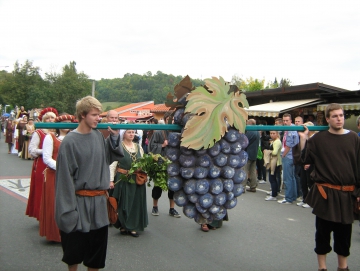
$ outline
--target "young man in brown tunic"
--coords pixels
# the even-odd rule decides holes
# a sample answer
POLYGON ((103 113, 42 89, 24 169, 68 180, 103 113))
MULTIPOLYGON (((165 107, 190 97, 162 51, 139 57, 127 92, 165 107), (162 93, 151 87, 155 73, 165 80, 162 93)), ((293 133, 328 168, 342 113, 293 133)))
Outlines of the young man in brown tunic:
POLYGON ((355 200, 360 200, 360 138, 355 132, 344 129, 344 112, 342 107, 338 104, 331 104, 326 107, 325 114, 326 120, 329 125, 329 130, 318 133, 308 140, 308 129, 304 126, 305 132, 299 132, 301 148, 303 149, 302 156, 303 163, 315 165, 312 175, 315 183, 310 190, 305 202, 313 208, 313 212, 316 216, 316 229, 315 240, 316 244, 315 251, 317 255, 318 265, 319 270, 326 270, 326 254, 331 251, 330 241, 332 231, 334 238, 334 251, 338 256, 338 270, 348 270, 347 258, 350 254, 350 250, 352 227, 354 219, 353 204, 355 200))

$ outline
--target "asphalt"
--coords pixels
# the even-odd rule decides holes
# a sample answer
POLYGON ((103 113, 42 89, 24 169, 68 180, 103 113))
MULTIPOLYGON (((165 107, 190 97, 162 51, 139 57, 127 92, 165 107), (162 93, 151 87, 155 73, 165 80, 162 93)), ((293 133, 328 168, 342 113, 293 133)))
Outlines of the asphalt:
MULTIPOLYGON (((120 235, 117 229, 110 227, 107 257, 105 270, 208 270, 277 270, 282 271, 317 270, 316 254, 312 251, 314 247, 315 217, 310 210, 294 205, 281 205, 276 202, 268 202, 264 200, 269 184, 260 184, 256 193, 247 193, 240 196, 236 207, 229 211, 229 221, 224 223, 222 228, 205 233, 200 230, 200 226, 183 215, 180 207, 176 207, 183 217, 175 218, 168 216, 168 201, 165 193, 159 201, 160 217, 151 216, 151 188, 147 188, 147 198, 149 217, 149 225, 139 238, 120 235)), ((7 147, 2 136, 0 144, 0 270, 67 270, 66 265, 61 262, 62 252, 61 245, 47 241, 38 235, 38 223, 35 219, 25 216, 27 197, 17 194, 15 190, 27 190, 26 180, 30 175, 32 161, 23 160, 13 155, 7 154, 7 147), (10 189, 2 186, 20 180, 20 186, 12 185, 10 189)), ((357 256, 360 250, 360 228, 357 220, 353 226, 351 254, 348 261, 351 270, 360 270, 360 262, 357 256)), ((332 251, 328 256, 328 270, 336 270, 337 266, 336 254, 332 251)), ((87 270, 81 264, 78 270, 87 270)))

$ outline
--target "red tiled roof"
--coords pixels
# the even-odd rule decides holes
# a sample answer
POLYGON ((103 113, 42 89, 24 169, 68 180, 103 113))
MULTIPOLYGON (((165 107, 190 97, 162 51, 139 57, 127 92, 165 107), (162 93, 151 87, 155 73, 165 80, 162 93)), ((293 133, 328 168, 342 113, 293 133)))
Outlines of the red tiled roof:
MULTIPOLYGON (((131 113, 129 112, 132 110, 150 110, 150 113, 154 106, 154 102, 152 101, 148 101, 146 102, 142 102, 129 104, 115 109, 114 110, 118 112, 119 116, 120 116, 125 113, 127 115, 135 116, 137 114, 131 113)), ((104 117, 105 116, 107 115, 107 112, 103 112, 100 116, 104 117)))
POLYGON ((149 111, 152 113, 157 113, 168 112, 170 109, 170 107, 168 107, 164 104, 159 104, 157 105, 156 105, 153 107, 154 108, 149 111))

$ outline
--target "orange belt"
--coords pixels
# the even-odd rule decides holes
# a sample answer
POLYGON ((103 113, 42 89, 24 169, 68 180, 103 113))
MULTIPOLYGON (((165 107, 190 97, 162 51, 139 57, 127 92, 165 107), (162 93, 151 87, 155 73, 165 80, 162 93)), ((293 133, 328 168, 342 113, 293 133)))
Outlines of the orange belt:
POLYGON ((90 197, 97 196, 105 195, 106 194, 106 190, 79 190, 75 192, 77 195, 90 197))
POLYGON ((118 167, 116 168, 117 172, 118 172, 122 174, 127 175, 129 171, 130 170, 126 170, 118 167))
POLYGON ((327 199, 327 195, 324 189, 323 190, 323 186, 333 189, 341 191, 350 192, 354 191, 355 189, 355 185, 342 186, 340 185, 335 185, 327 183, 316 183, 318 189, 320 193, 324 199, 327 199))

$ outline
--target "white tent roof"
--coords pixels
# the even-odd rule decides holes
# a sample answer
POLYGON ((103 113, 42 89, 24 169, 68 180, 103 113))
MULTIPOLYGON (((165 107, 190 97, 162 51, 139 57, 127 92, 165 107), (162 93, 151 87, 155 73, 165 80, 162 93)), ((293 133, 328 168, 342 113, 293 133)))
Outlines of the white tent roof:
POLYGON ((269 103, 252 106, 249 107, 249 109, 244 108, 247 111, 249 116, 273 117, 278 117, 280 113, 286 112, 297 108, 302 107, 308 106, 319 103, 322 101, 319 99, 304 99, 302 100, 283 101, 277 102, 271 102, 269 103))

